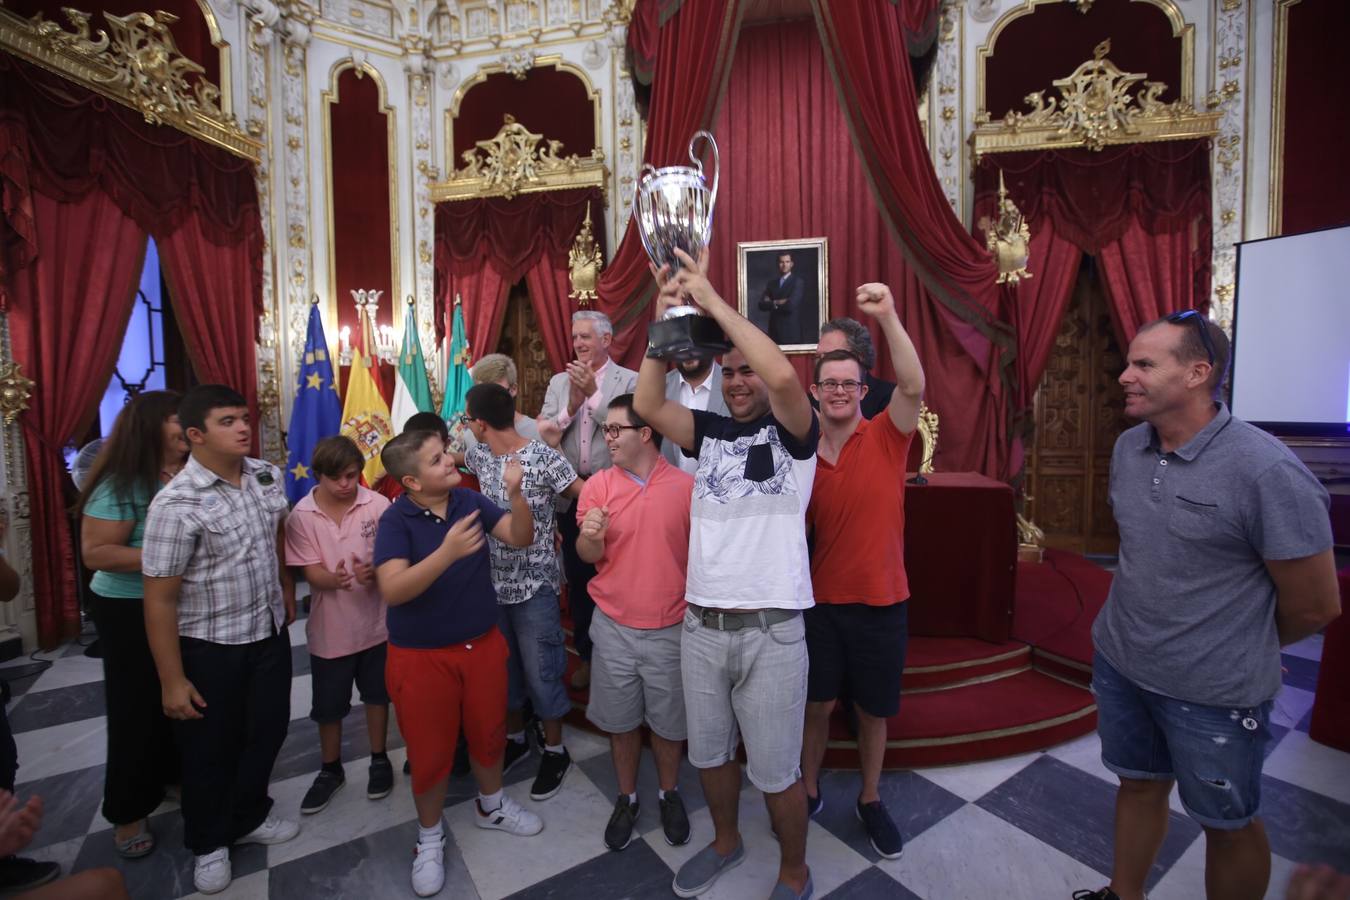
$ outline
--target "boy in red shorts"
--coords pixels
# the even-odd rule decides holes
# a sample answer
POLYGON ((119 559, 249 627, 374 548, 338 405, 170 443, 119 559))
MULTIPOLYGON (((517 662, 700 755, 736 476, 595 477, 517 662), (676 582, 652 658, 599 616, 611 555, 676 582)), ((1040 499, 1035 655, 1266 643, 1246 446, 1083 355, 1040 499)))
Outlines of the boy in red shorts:
POLYGON ((504 480, 512 511, 505 512, 480 494, 455 487, 460 477, 441 437, 433 432, 405 432, 388 443, 381 453, 385 469, 405 487, 405 493, 382 515, 373 552, 378 584, 387 606, 389 640, 386 681, 413 768, 412 786, 420 829, 412 870, 412 886, 419 897, 439 893, 444 883, 444 836, 442 812, 461 724, 467 741, 473 773, 479 789, 475 819, 478 826, 524 836, 540 833, 544 823, 501 791, 507 696, 507 644, 497 628, 498 607, 490 576, 490 559, 484 533, 512 546, 527 547, 533 538, 533 518, 521 491, 522 470, 515 460, 507 464, 504 480))

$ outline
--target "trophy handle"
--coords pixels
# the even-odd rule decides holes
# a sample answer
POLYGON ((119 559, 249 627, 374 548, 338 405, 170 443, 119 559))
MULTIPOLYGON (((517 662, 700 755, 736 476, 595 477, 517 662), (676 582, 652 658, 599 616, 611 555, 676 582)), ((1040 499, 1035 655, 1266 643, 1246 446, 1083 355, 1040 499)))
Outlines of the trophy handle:
POLYGON ((639 209, 638 202, 642 186, 646 180, 656 174, 656 168, 649 163, 644 163, 640 169, 638 177, 635 182, 633 191, 632 204, 635 215, 639 209))
POLYGON ((708 214, 711 215, 716 203, 720 173, 720 159, 717 145, 712 134, 706 130, 700 130, 691 138, 688 149, 690 158, 697 166, 700 176, 704 175, 702 162, 695 152, 695 144, 702 137, 711 147, 713 154, 714 171, 710 194, 708 214))

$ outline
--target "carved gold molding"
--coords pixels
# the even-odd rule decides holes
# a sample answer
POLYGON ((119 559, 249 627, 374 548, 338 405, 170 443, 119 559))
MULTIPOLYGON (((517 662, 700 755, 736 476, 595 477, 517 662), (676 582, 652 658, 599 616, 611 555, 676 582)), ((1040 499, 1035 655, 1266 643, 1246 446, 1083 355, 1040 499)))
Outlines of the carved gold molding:
POLYGON ((1274 236, 1282 233, 1283 186, 1284 161, 1283 154, 1285 134, 1286 88, 1289 18, 1291 8, 1302 0, 1276 0, 1275 5, 1273 70, 1272 75, 1272 117, 1270 147, 1270 167, 1268 208, 1268 234, 1274 236))
POLYGON ((1163 104, 1158 98, 1168 88, 1164 83, 1147 80, 1147 74, 1123 72, 1106 57, 1111 48, 1109 39, 1096 46, 1093 59, 1078 66, 1073 73, 1052 83, 1061 96, 1047 100, 1041 90, 1026 96, 1027 112, 1010 111, 1001 121, 991 122, 987 110, 977 111, 976 128, 970 138, 976 165, 984 153, 1081 147, 1098 151, 1107 145, 1210 137, 1218 133, 1219 111, 1196 112, 1185 99, 1163 104))
POLYGON ((40 13, 26 20, 0 6, 0 47, 21 59, 45 69, 140 112, 148 123, 169 126, 257 163, 262 153, 261 144, 241 130, 235 119, 222 108, 220 88, 205 78, 203 67, 178 51, 169 27, 178 17, 163 11, 118 16, 103 14, 110 32, 90 29, 90 15, 67 7, 64 11, 74 30, 66 31, 58 23, 45 20, 40 13))
POLYGON ((1031 236, 1028 226, 1023 215, 1007 191, 1002 170, 999 173, 998 203, 995 219, 984 218, 979 226, 985 231, 987 249, 996 262, 999 272, 996 283, 1017 285, 1022 279, 1029 279, 1033 276, 1027 269, 1031 236))
POLYGON ((932 474, 934 470, 933 460, 936 452, 939 433, 939 415, 921 402, 917 429, 921 444, 921 454, 918 474, 923 475, 932 474))
POLYGON ((591 205, 588 201, 584 221, 569 252, 569 280, 572 288, 568 295, 570 299, 577 300, 579 306, 585 307, 598 298, 596 290, 601 270, 604 264, 604 257, 594 238, 591 214, 591 205))
POLYGON ((607 197, 607 176, 603 151, 597 147, 589 157, 561 156, 562 143, 531 132, 507 113, 503 126, 492 139, 476 142, 476 149, 466 150, 462 155, 464 165, 452 171, 446 181, 431 185, 432 202, 500 196, 510 199, 520 194, 574 188, 599 187, 607 197))
POLYGON ((13 425, 19 414, 28 409, 28 401, 31 397, 35 383, 23 375, 19 362, 7 360, 0 363, 0 411, 6 425, 13 425))

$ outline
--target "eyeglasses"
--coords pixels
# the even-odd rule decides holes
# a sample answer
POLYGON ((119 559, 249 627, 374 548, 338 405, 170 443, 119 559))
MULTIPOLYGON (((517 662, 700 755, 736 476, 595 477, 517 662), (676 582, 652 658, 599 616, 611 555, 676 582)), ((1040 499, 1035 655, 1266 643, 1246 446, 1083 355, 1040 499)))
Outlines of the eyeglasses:
POLYGON ((643 426, 606 424, 601 426, 602 430, 606 437, 617 440, 622 430, 640 430, 643 426))
POLYGON ((827 379, 816 383, 823 392, 830 393, 841 391, 846 394, 856 394, 862 385, 861 382, 854 380, 845 380, 841 381, 833 379, 827 379))
POLYGON ((1215 362, 1215 348, 1208 330, 1208 324, 1205 317, 1195 310, 1186 310, 1168 315, 1166 321, 1171 324, 1183 325, 1187 322, 1194 322, 1199 332, 1200 337, 1207 353, 1209 362, 1212 367, 1215 362))
POLYGON ((465 413, 457 414, 456 421, 458 425, 466 427, 470 425, 474 418, 465 413))

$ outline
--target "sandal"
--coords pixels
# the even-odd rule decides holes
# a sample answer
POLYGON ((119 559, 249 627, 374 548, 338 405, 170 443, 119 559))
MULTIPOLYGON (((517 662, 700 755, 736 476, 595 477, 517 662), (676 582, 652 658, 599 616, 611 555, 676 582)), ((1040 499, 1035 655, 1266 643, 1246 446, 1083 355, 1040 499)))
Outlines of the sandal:
POLYGON ((136 859, 144 857, 151 853, 155 848, 156 842, 155 836, 146 822, 139 832, 124 840, 118 842, 114 836, 116 853, 124 859, 136 859))

